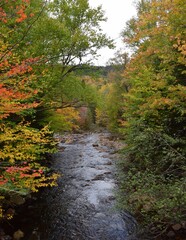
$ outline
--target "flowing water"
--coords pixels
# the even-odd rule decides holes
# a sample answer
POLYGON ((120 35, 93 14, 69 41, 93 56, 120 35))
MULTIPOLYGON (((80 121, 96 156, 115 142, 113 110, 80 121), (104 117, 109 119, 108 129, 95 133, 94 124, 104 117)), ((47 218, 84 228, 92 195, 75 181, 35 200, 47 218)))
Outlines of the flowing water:
POLYGON ((117 159, 112 144, 104 144, 110 137, 109 133, 86 133, 82 134, 67 135, 59 145, 59 151, 55 156, 52 168, 61 174, 58 182, 58 186, 51 189, 44 190, 39 199, 36 205, 30 206, 28 210, 30 213, 29 219, 22 219, 22 226, 20 226, 25 234, 25 240, 130 240, 135 240, 136 221, 128 214, 117 210, 116 203, 115 194, 117 190, 117 183, 115 163, 117 159))

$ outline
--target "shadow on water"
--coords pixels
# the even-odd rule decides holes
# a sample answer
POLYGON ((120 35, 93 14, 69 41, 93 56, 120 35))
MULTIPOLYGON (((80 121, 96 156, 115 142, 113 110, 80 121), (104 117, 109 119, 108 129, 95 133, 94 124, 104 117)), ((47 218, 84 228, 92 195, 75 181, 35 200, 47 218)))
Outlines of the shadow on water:
MULTIPOLYGON (((115 192, 117 189, 116 178, 115 159, 116 159, 111 146, 105 145, 101 139, 108 139, 109 133, 92 133, 90 134, 76 134, 64 137, 59 145, 59 151, 54 157, 52 168, 61 174, 61 176, 58 181, 58 186, 51 189, 44 189, 40 194, 36 196, 36 200, 24 206, 24 212, 16 218, 17 225, 25 234, 24 240, 116 240, 135 240, 136 223, 130 214, 119 212, 115 207, 116 203, 115 196, 115 192)), ((16 224, 11 224, 12 232, 16 231, 16 224)))

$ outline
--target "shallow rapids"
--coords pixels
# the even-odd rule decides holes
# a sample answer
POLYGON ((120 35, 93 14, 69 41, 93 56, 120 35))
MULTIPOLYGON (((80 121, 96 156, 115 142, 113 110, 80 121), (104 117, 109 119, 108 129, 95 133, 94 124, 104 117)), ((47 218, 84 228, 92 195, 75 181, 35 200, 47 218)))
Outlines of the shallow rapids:
POLYGON ((135 239, 136 222, 129 214, 121 212, 116 208, 116 200, 115 195, 117 191, 117 186, 116 169, 115 164, 117 160, 114 147, 109 139, 110 133, 86 133, 80 134, 68 135, 62 138, 59 145, 59 152, 55 155, 52 167, 54 170, 61 174, 58 182, 58 186, 51 189, 45 189, 38 200, 40 202, 35 205, 30 207, 34 216, 29 216, 34 220, 29 227, 29 231, 22 229, 25 233, 25 240, 36 240, 128 240, 135 239))

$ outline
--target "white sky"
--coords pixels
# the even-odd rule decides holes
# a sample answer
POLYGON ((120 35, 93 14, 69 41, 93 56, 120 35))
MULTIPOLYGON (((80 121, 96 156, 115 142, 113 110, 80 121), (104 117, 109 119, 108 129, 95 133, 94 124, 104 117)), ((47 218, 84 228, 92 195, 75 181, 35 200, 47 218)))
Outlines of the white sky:
POLYGON ((122 43, 122 39, 120 36, 121 31, 124 29, 126 21, 127 21, 133 16, 136 14, 135 6, 134 4, 134 0, 89 0, 90 6, 95 7, 101 5, 102 5, 102 9, 105 11, 105 15, 107 18, 107 22, 106 22, 101 25, 104 32, 105 33, 113 39, 115 40, 116 49, 112 50, 110 50, 107 48, 105 48, 99 51, 100 56, 98 60, 94 62, 97 65, 105 65, 106 62, 113 56, 117 49, 124 48, 124 44, 122 43))

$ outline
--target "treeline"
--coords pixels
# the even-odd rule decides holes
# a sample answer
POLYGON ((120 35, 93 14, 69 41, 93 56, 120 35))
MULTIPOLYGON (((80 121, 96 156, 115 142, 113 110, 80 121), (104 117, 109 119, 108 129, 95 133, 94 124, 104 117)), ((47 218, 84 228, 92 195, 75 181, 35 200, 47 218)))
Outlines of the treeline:
POLYGON ((107 84, 103 86, 101 90, 104 102, 98 109, 98 119, 100 123, 108 126, 113 130, 122 133, 125 139, 127 145, 123 152, 123 159, 120 164, 121 176, 120 206, 125 209, 129 209, 143 225, 148 232, 149 238, 162 239, 174 238, 178 232, 184 236, 186 205, 186 174, 185 170, 186 156, 186 48, 186 23, 185 16, 186 2, 182 0, 164 1, 154 1, 145 0, 137 2, 137 16, 128 21, 126 27, 121 34, 124 40, 133 53, 129 61, 123 61, 123 71, 118 70, 109 75, 109 80, 107 84))

